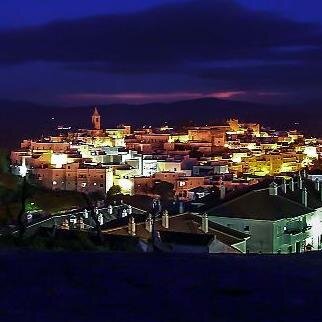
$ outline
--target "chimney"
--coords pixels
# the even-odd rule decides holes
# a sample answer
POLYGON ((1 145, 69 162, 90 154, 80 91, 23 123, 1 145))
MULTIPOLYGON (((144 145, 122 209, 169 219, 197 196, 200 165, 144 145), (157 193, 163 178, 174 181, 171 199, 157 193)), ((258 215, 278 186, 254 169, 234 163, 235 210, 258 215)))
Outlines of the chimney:
POLYGON ((286 180, 287 179, 283 178, 282 186, 282 190, 286 195, 287 191, 287 185, 286 180))
POLYGON ((298 186, 299 190, 302 190, 303 188, 303 181, 301 175, 300 175, 298 179, 298 186))
POLYGON ((269 186, 269 195, 273 196, 277 196, 278 194, 278 185, 274 182, 272 182, 269 186))
POLYGON ((220 198, 221 200, 225 199, 225 195, 226 189, 223 183, 222 182, 219 188, 220 192, 220 198))
POLYGON ((315 181, 315 189, 318 191, 320 191, 320 183, 318 178, 316 178, 315 181))
POLYGON ((292 192, 294 192, 295 189, 294 184, 294 180, 292 177, 289 182, 289 187, 292 192))
POLYGON ((306 208, 308 205, 308 195, 306 187, 304 187, 304 189, 302 191, 302 203, 306 208))
POLYGON ((201 229, 204 233, 208 233, 208 217, 207 213, 204 213, 202 216, 202 225, 201 229))
POLYGON ((78 224, 77 222, 78 226, 79 231, 80 230, 84 230, 84 222, 83 217, 79 217, 78 220, 78 224))
POLYGON ((169 215, 167 210, 164 210, 162 216, 162 226, 167 229, 169 228, 169 215))
POLYGON ((111 215, 113 214, 113 206, 112 205, 108 205, 107 210, 108 214, 111 215))
POLYGON ((129 235, 135 236, 136 232, 136 230, 135 221, 133 217, 130 217, 128 223, 128 231, 129 235))
POLYGON ((103 225, 104 223, 104 219, 102 214, 100 213, 98 216, 98 221, 100 225, 103 225))
POLYGON ((123 218, 128 216, 128 213, 126 209, 122 209, 121 217, 123 218))
POLYGON ((145 222, 145 227, 148 232, 152 233, 152 216, 153 215, 149 214, 145 222))

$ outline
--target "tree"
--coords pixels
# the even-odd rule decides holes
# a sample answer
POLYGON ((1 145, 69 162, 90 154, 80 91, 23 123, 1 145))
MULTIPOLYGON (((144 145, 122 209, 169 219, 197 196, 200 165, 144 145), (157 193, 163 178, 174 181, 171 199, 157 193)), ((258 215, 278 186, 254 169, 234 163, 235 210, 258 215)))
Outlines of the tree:
POLYGON ((21 204, 21 208, 18 214, 17 220, 18 232, 19 238, 22 239, 26 229, 25 218, 24 218, 26 211, 26 202, 28 198, 29 194, 28 193, 28 185, 26 176, 23 177, 21 196, 20 202, 21 204))
POLYGON ((121 187, 118 185, 114 185, 107 191, 105 199, 106 203, 108 203, 112 198, 112 197, 121 193, 121 187))
POLYGON ((108 193, 112 196, 117 195, 115 194, 120 194, 121 192, 121 187, 118 185, 114 185, 109 189, 108 193))
POLYGON ((0 150, 0 173, 9 173, 10 163, 9 157, 6 151, 0 150))

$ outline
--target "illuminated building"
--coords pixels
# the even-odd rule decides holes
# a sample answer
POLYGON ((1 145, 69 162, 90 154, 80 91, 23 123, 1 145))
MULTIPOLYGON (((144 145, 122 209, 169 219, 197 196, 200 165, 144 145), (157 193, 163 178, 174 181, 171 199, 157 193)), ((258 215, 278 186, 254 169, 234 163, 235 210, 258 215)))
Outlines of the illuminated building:
POLYGON ((113 184, 113 169, 111 168, 94 167, 94 166, 75 163, 76 164, 69 164, 61 168, 53 168, 49 167, 45 168, 38 168, 30 170, 37 183, 50 190, 73 190, 87 193, 97 191, 105 193, 110 189, 113 184))
POLYGON ((101 130, 101 117, 99 113, 98 112, 97 108, 95 106, 94 112, 92 116, 92 125, 94 130, 101 130))
POLYGON ((257 123, 246 123, 232 118, 223 125, 212 125, 181 128, 177 131, 175 127, 164 126, 155 128, 148 126, 133 130, 128 124, 105 130, 102 126, 102 119, 96 107, 90 117, 92 128, 73 130, 69 127, 62 133, 35 140, 26 139, 21 142, 20 149, 11 152, 12 171, 16 174, 27 173, 34 174, 39 182, 50 189, 106 192, 113 185, 120 185, 123 193, 136 193, 140 188, 157 180, 170 182, 175 185, 174 193, 186 199, 190 190, 200 187, 205 188, 218 186, 219 176, 223 180, 225 187, 236 188, 246 185, 251 185, 249 178, 253 176, 261 177, 295 173, 310 164, 322 154, 322 142, 314 138, 307 139, 298 131, 277 131, 263 128, 257 123))
POLYGON ((211 143, 212 146, 224 146, 226 142, 226 131, 230 128, 227 126, 212 126, 210 127, 195 127, 191 129, 188 130, 188 133, 189 141, 193 141, 206 142, 211 143))

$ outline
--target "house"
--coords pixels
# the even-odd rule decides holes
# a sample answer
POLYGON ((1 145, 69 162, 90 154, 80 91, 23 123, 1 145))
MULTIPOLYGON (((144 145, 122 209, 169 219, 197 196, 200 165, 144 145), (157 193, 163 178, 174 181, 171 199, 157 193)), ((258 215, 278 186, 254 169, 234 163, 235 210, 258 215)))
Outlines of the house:
POLYGON ((271 183, 269 189, 254 190, 218 206, 207 211, 210 221, 250 234, 247 251, 254 253, 285 253, 302 252, 313 249, 320 249, 321 244, 322 228, 321 222, 322 218, 322 203, 316 195, 308 192, 308 188, 304 186, 301 177, 296 184, 292 178, 287 184, 285 180, 279 187, 275 182, 271 183))
MULTIPOLYGON (((221 225, 213 222, 209 222, 207 215, 200 216, 195 214, 187 213, 170 216, 165 210, 161 217, 156 218, 154 227, 155 237, 155 247, 161 251, 166 252, 203 253, 246 253, 248 234, 221 225)), ((107 234, 129 236, 135 236, 147 244, 152 239, 153 223, 152 215, 141 214, 117 219, 106 223, 102 227, 102 233, 107 234)))

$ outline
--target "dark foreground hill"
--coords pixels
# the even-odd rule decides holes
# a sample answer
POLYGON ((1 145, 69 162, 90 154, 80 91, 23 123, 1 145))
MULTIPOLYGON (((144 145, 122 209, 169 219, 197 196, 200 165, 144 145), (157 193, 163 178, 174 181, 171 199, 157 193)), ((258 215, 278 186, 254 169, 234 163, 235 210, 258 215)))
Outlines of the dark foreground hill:
MULTIPOLYGON (((140 105, 114 104, 99 107, 103 120, 103 127, 114 127, 121 123, 131 124, 135 126, 147 125, 161 125, 164 121, 172 125, 179 125, 188 124, 192 121, 196 124, 224 123, 227 118, 235 117, 245 121, 256 122, 277 128, 293 128, 295 123, 299 123, 300 128, 309 134, 322 135, 322 114, 321 105, 304 107, 300 106, 274 106, 247 102, 223 100, 212 98, 200 99, 167 103, 155 103, 140 105)), ((0 147, 15 147, 21 138, 38 136, 50 133, 59 125, 67 125, 76 128, 89 127, 92 107, 71 107, 43 106, 26 102, 0 101, 0 147)))
POLYGON ((0 256, 0 321, 48 322, 55 321, 154 321, 201 321, 322 321, 322 313, 320 305, 322 299, 322 258, 320 253, 286 256, 236 256, 218 255, 217 256, 144 254, 106 253, 59 253, 1 251, 0 256))

